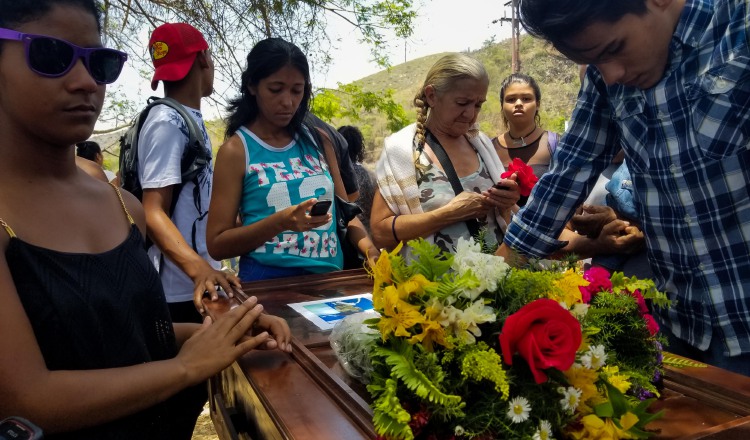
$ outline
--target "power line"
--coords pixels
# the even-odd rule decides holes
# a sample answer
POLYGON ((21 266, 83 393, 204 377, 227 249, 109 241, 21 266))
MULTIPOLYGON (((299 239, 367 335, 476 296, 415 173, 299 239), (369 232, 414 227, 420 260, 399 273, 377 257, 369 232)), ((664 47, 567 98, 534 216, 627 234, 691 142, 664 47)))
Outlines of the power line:
POLYGON ((521 66, 519 50, 520 34, 520 26, 518 9, 519 5, 519 0, 512 0, 505 3, 504 6, 506 8, 510 6, 511 10, 511 17, 507 18, 507 10, 504 10, 504 16, 501 18, 494 21, 494 22, 498 22, 502 25, 504 23, 510 23, 512 28, 512 35, 511 42, 512 48, 511 52, 512 56, 512 73, 519 73, 521 70, 521 66))

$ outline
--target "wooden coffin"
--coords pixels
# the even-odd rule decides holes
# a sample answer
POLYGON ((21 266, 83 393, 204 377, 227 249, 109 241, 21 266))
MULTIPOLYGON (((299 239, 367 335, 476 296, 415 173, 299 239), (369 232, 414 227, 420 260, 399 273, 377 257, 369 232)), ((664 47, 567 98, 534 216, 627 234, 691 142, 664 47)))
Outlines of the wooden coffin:
MULTIPOLYGON (((328 342, 329 331, 322 331, 287 305, 291 303, 371 292, 371 281, 363 269, 335 273, 249 283, 243 285, 246 294, 257 296, 268 312, 286 318, 294 335, 292 355, 274 351, 253 351, 209 381, 211 415, 220 438, 224 440, 236 439, 353 440, 375 438, 366 391, 362 385, 350 379, 339 365, 328 342)), ((750 440, 750 378, 709 366, 705 368, 668 368, 665 377, 665 392, 653 408, 666 410, 666 417, 648 426, 659 431, 656 439, 750 440)), ((229 309, 229 301, 205 304, 210 314, 219 315, 229 309)))

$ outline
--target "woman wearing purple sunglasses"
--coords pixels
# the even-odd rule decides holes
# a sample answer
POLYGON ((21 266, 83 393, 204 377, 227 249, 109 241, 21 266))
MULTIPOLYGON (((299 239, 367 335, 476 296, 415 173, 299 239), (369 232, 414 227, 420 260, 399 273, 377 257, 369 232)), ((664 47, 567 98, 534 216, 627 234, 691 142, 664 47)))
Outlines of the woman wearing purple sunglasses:
POLYGON ((190 439, 192 422, 181 418, 181 390, 201 382, 225 368, 238 357, 255 348, 288 349, 290 336, 287 324, 277 317, 261 314, 263 307, 251 299, 215 322, 207 318, 204 324, 172 324, 158 276, 142 248, 145 225, 143 209, 134 197, 87 175, 75 166, 73 147, 90 136, 104 101, 105 85, 116 80, 126 58, 124 53, 101 47, 99 5, 92 0, 0 0, 0 227, 0 420, 15 414, 42 426, 47 438, 104 439, 190 439), (254 337, 247 332, 259 326, 254 337))

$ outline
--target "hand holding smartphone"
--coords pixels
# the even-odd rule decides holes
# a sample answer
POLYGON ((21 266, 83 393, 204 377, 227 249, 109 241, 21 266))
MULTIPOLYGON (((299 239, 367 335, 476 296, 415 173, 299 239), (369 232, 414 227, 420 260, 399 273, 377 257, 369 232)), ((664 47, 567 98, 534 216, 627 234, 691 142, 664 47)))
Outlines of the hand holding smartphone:
POLYGON ((501 184, 500 182, 493 184, 493 188, 495 188, 501 190, 509 190, 509 187, 506 186, 501 184))
POLYGON ((320 200, 311 207, 309 214, 311 216, 319 216, 327 214, 332 204, 332 200, 320 200))

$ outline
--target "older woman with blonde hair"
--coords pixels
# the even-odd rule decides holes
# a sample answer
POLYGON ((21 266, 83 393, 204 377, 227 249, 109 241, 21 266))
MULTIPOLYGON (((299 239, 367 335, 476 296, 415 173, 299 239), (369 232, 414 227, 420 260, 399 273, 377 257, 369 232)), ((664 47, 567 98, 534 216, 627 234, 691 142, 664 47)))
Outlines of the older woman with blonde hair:
POLYGON ((504 180, 500 176, 504 170, 490 139, 478 130, 476 121, 487 95, 489 80, 486 70, 479 61, 467 55, 458 53, 444 56, 432 66, 414 100, 418 115, 417 122, 388 137, 376 168, 379 190, 374 197, 371 218, 371 227, 375 244, 380 247, 393 248, 401 241, 422 237, 451 252, 459 238, 475 236, 484 228, 488 231, 482 235, 486 243, 492 245, 499 241, 519 197, 518 187, 514 176, 504 180))

